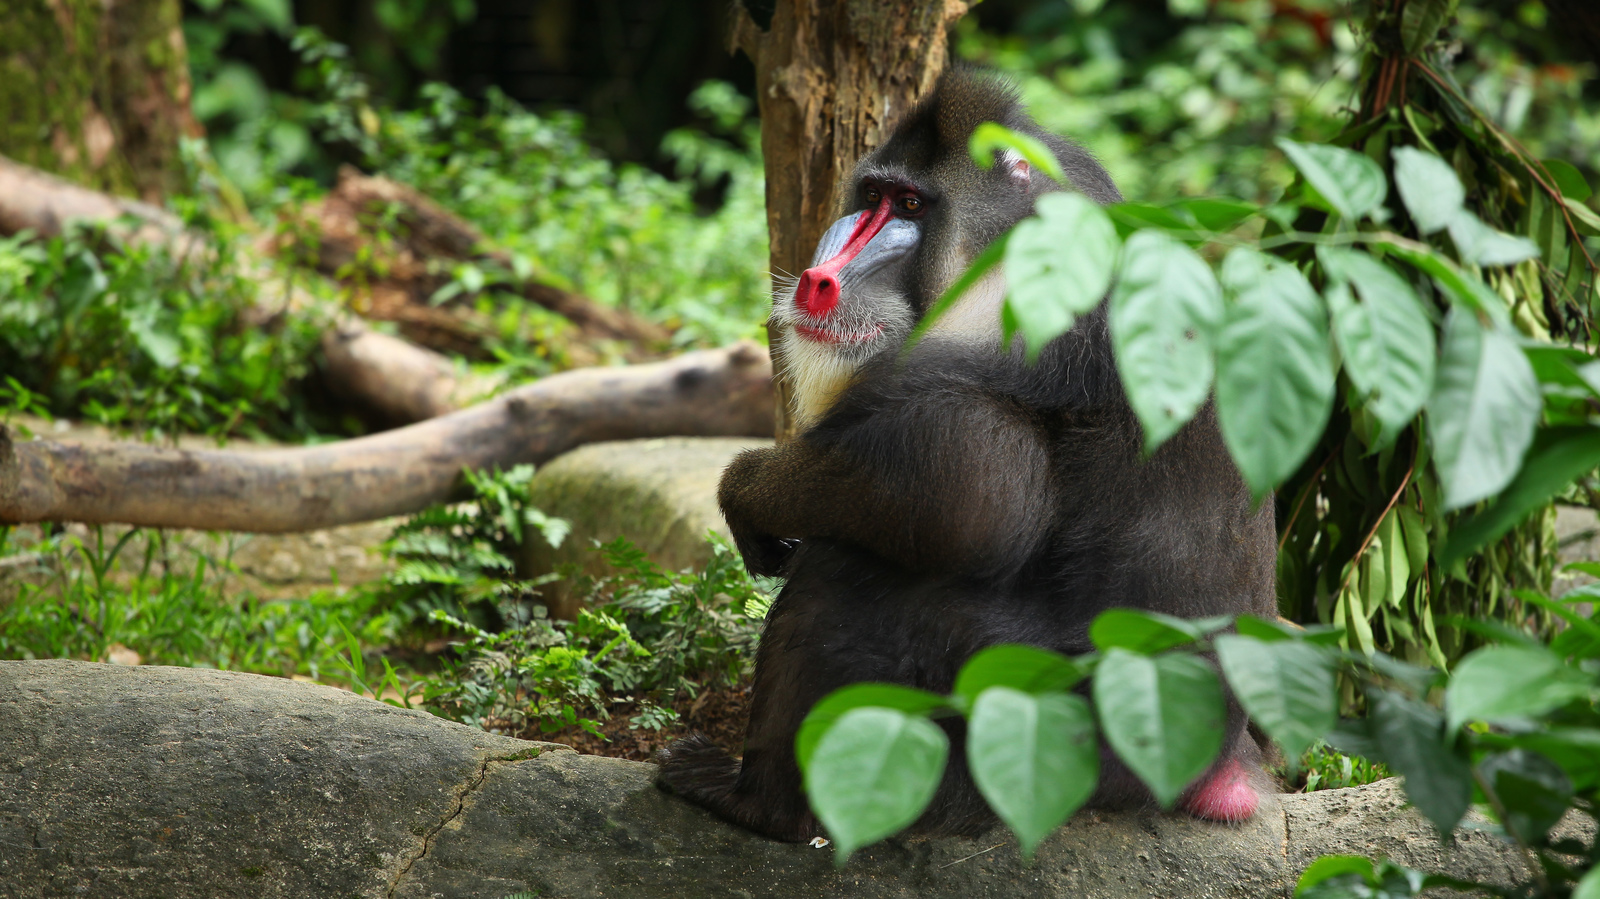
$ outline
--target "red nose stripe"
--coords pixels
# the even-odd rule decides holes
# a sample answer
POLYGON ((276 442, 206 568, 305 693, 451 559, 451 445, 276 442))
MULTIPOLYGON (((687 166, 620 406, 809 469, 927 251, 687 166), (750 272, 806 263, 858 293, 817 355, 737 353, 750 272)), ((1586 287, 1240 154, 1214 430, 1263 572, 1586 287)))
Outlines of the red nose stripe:
POLYGON ((839 301, 839 283, 837 275, 841 269, 857 256, 888 222, 892 213, 891 201, 886 196, 876 210, 862 211, 850 238, 838 254, 824 262, 803 272, 796 290, 795 302, 798 309, 815 318, 827 317, 833 310, 839 301))

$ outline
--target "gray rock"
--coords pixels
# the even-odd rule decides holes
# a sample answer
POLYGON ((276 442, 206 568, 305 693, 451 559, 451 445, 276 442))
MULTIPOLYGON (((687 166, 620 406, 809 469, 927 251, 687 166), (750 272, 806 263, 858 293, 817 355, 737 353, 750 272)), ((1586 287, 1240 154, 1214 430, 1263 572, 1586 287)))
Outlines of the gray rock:
MULTIPOLYGON (((771 439, 674 437, 589 444, 559 456, 540 469, 529 491, 532 505, 550 515, 570 520, 574 529, 560 547, 553 550, 538 533, 530 534, 518 563, 519 571, 528 578, 554 571, 558 565, 573 563, 589 574, 604 574, 607 568, 593 546, 625 535, 668 571, 704 566, 710 555, 705 533, 710 529, 729 536, 715 499, 720 472, 740 450, 771 445, 771 439)), ((576 614, 576 601, 559 582, 545 587, 544 600, 556 615, 569 618, 576 614)))
POLYGON ((1382 852, 1408 864, 1509 884, 1520 869, 1510 848, 1483 832, 1463 832, 1446 848, 1403 802, 1393 781, 1355 789, 1285 796, 1246 826, 1221 826, 1155 813, 1084 813, 1045 842, 1033 866, 1022 865, 1011 837, 999 830, 982 839, 895 839, 864 850, 838 871, 830 849, 770 842, 728 825, 653 787, 651 765, 580 755, 564 747, 503 738, 317 685, 228 672, 44 661, 0 663, 0 893, 8 897, 504 897, 523 890, 565 899, 596 897, 1140 897, 1286 897, 1308 861, 1328 852, 1382 852))

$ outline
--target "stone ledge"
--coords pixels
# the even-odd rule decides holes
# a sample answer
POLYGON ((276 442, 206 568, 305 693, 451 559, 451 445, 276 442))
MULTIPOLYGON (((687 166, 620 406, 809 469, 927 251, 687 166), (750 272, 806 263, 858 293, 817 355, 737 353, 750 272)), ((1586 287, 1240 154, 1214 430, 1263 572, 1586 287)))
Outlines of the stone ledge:
POLYGON ((1383 853, 1404 864, 1507 884, 1520 870, 1510 848, 1482 831, 1464 830, 1445 848, 1390 781, 1356 789, 1284 796, 1249 825, 1230 827, 1148 812, 1083 813, 1046 842, 1033 866, 1023 867, 1010 836, 1001 830, 981 839, 896 839, 862 851, 842 872, 833 868, 831 850, 770 842, 723 823, 653 787, 650 765, 577 754, 563 746, 505 738, 317 685, 219 671, 38 661, 0 663, 0 891, 9 896, 223 897, 504 897, 523 890, 561 899, 597 897, 1124 897, 1286 897, 1306 863, 1328 852, 1383 853))

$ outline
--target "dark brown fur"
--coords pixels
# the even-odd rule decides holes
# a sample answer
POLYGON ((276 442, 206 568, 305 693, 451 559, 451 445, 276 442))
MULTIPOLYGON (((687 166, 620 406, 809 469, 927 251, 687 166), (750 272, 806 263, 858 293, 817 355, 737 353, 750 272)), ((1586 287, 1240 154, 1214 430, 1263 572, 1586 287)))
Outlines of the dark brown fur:
MULTIPOLYGON (((794 755, 794 734, 813 705, 838 686, 878 680, 948 693, 960 666, 982 647, 1016 641, 1067 653, 1088 652, 1087 625, 1103 609, 1121 605, 1191 617, 1231 613, 1274 614, 1275 539, 1270 501, 1256 508, 1231 461, 1209 406, 1147 461, 1141 458, 1142 434, 1117 377, 1103 306, 1045 349, 1036 366, 989 347, 927 342, 903 365, 892 350, 868 362, 824 419, 794 442, 741 455, 724 474, 718 498, 750 570, 789 578, 771 611, 758 654, 751 718, 742 763, 701 740, 683 740, 662 754, 662 785, 741 825, 779 839, 803 840, 817 834, 794 755)), ((976 123, 994 119, 1038 133, 1008 94, 970 76, 958 76, 857 170, 925 178, 928 171, 955 166, 976 123)), ((942 788, 917 829, 942 833, 975 833, 994 821, 965 768, 963 724, 947 722, 953 750, 942 788)), ((933 238, 960 213, 969 232, 999 234, 1028 210, 968 210, 945 196, 947 220, 929 223, 925 252, 951 251, 933 238)), ((1103 171, 1083 151, 1052 138, 1076 184, 1104 200, 1117 197, 1103 171)), ((1148 802, 1148 792, 1115 761, 1107 763, 1096 803, 1148 802)), ((1224 757, 1257 766, 1243 715, 1234 707, 1228 717, 1224 757)), ((923 283, 917 295, 922 310, 943 285, 923 283)), ((968 180, 988 178, 968 161, 968 180)), ((934 271, 933 261, 920 259, 914 271, 934 271)))

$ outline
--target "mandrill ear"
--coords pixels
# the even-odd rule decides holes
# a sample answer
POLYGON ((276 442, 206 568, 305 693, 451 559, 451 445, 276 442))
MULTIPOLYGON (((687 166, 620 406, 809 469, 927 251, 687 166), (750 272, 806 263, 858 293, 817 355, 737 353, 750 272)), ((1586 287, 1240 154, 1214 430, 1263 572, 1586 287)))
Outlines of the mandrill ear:
POLYGON ((1016 150, 1007 148, 1000 153, 1000 162, 1002 167, 1014 184, 1025 190, 1031 185, 1032 167, 1016 150))

